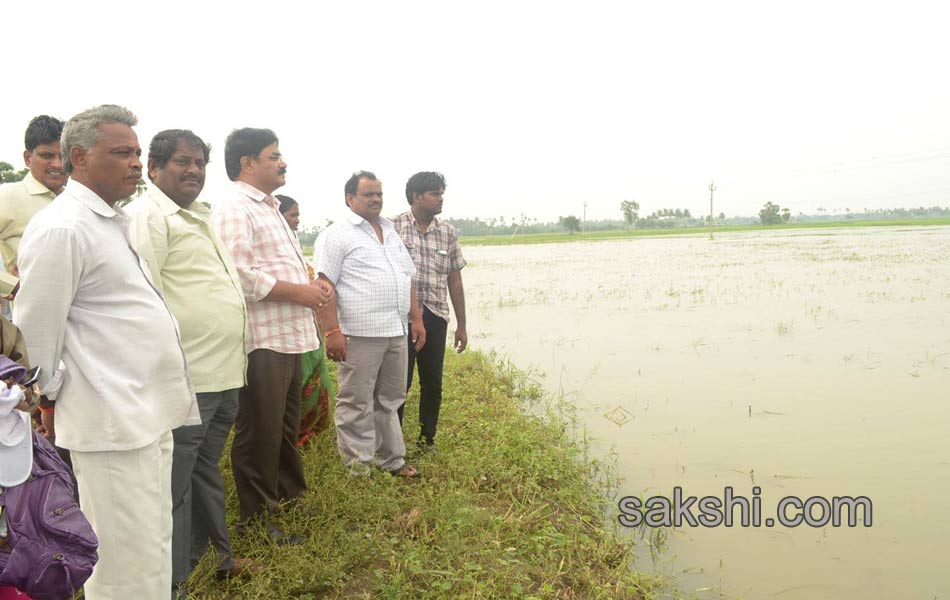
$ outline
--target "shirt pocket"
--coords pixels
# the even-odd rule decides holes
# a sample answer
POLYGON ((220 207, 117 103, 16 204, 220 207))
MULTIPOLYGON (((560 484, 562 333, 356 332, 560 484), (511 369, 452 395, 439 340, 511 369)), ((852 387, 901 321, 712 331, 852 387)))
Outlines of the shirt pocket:
POLYGON ((437 247, 430 247, 426 249, 427 255, 427 262, 433 272, 443 275, 447 274, 449 270, 449 254, 447 249, 435 246, 437 247))

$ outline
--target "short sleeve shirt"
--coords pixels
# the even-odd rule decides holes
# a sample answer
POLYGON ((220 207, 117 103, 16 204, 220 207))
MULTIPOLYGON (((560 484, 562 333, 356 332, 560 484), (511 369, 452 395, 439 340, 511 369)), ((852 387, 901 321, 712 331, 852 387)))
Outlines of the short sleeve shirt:
POLYGON ((415 270, 409 253, 389 220, 381 217, 378 222, 383 232, 382 244, 370 223, 354 213, 344 221, 335 223, 321 234, 314 246, 316 270, 327 277, 335 286, 338 300, 338 314, 341 330, 346 335, 365 337, 393 337, 407 335, 411 293, 411 280, 415 270))
POLYGON ((457 232, 454 226, 434 218, 425 232, 421 231, 410 210, 394 218, 393 223, 405 245, 416 267, 416 274, 413 278, 413 282, 419 302, 444 320, 449 321, 449 305, 447 300, 448 274, 466 267, 466 262, 462 255, 457 232))

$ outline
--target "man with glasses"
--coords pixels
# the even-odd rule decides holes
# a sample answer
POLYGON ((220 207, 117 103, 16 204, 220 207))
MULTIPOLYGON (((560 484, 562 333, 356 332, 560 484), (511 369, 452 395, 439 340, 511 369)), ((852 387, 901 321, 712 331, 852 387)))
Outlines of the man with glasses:
POLYGON ((302 460, 296 445, 300 418, 301 354, 319 348, 314 312, 328 302, 331 290, 326 284, 310 281, 299 242, 281 214, 273 192, 284 185, 287 166, 279 150, 277 135, 269 129, 244 128, 233 131, 226 140, 225 165, 228 176, 234 183, 231 196, 212 208, 213 222, 219 236, 232 255, 247 304, 249 328, 247 343, 248 360, 247 385, 241 390, 231 453, 232 467, 240 508, 241 527, 255 517, 262 517, 268 537, 279 545, 301 542, 294 536, 287 536, 274 525, 268 514, 302 495, 306 489, 302 460))
POLYGON ((345 201, 353 214, 322 232, 315 245, 316 270, 321 280, 333 285, 336 295, 319 314, 325 330, 326 357, 338 362, 338 391, 335 415, 338 448, 345 465, 353 475, 369 475, 373 464, 395 476, 410 478, 418 474, 417 469, 405 461, 405 443, 396 411, 405 401, 405 377, 409 344, 417 352, 425 345, 426 335, 411 278, 415 271, 410 255, 390 221, 382 217, 382 184, 372 172, 361 171, 353 174, 344 187, 345 201))

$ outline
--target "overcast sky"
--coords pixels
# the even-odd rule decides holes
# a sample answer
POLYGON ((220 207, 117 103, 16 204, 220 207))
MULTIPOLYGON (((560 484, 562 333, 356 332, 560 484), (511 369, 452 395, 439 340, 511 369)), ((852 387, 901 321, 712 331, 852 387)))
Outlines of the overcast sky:
POLYGON ((587 218, 620 218, 619 202, 635 198, 646 212, 664 208, 688 208, 695 214, 708 212, 709 181, 716 180, 716 214, 753 215, 767 199, 798 212, 950 204, 950 98, 948 12, 942 3, 732 2, 341 2, 335 3, 156 1, 146 2, 16 2, 0 8, 0 43, 7 61, 0 116, 0 159, 22 166, 22 136, 30 118, 44 112, 64 119, 98 103, 124 104, 139 116, 138 136, 144 149, 157 130, 189 127, 214 146, 203 199, 211 202, 228 187, 222 159, 225 136, 237 126, 271 127, 277 133, 289 166, 284 192, 301 200, 304 222, 314 224, 345 211, 342 187, 352 170, 373 170, 383 179, 387 215, 405 211, 404 184, 418 170, 440 170, 449 179, 444 216, 512 217, 523 213, 543 221, 581 212, 587 200, 587 218))

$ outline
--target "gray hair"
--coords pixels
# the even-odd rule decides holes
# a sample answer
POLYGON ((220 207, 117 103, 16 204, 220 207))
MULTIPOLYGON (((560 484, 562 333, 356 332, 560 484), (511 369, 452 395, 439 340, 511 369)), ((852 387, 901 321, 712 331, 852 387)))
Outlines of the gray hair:
POLYGON ((70 160, 70 152, 73 147, 79 147, 87 150, 93 147, 98 141, 98 125, 105 123, 119 123, 132 127, 137 125, 137 118, 129 109, 116 105, 101 105, 82 112, 72 117, 66 124, 63 130, 61 142, 62 160, 64 169, 68 174, 72 174, 73 166, 70 160))

